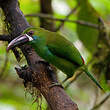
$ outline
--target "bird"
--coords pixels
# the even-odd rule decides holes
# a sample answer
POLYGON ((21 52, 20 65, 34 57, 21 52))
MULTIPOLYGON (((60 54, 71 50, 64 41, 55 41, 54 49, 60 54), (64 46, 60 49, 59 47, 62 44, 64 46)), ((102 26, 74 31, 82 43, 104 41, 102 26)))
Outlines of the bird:
POLYGON ((31 45, 34 49, 38 55, 46 61, 58 68, 60 70, 67 75, 67 78, 65 79, 71 78, 77 69, 81 68, 94 83, 102 90, 104 90, 103 89, 99 83, 93 75, 88 70, 87 65, 86 65, 84 60, 79 51, 74 45, 73 43, 69 41, 61 34, 57 32, 52 32, 40 27, 30 27, 26 29, 25 29, 22 34, 14 39, 8 44, 7 51, 8 51, 13 48, 20 45, 27 44, 31 45))

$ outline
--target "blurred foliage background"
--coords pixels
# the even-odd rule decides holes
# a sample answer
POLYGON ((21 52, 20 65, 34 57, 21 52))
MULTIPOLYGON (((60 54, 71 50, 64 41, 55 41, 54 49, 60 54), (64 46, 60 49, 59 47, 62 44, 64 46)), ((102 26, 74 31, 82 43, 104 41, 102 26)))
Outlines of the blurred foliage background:
MULTIPOLYGON (((110 40, 109 32, 110 22, 109 24, 110 18, 110 1, 108 0, 52 0, 53 15, 52 16, 59 19, 65 19, 66 16, 70 13, 72 9, 75 9, 73 13, 68 17, 68 21, 69 20, 74 22, 65 21, 63 26, 57 31, 59 32, 66 35, 65 37, 69 40, 74 43, 74 45, 78 48, 85 60, 88 65, 90 70, 92 71, 106 91, 110 91, 109 83, 110 85, 110 77, 109 72, 110 74, 109 58, 110 52, 109 45, 110 47, 109 38, 110 40), (84 23, 80 24, 73 21, 81 21, 84 23), (88 27, 88 23, 92 23, 92 27, 90 24, 88 27), (100 26, 104 26, 101 29, 100 26)), ((26 61, 23 57, 19 64, 18 62, 17 62, 15 57, 12 52, 6 53, 6 48, 8 43, 0 41, 0 96, 0 110, 36 110, 38 104, 34 103, 33 105, 33 99, 30 94, 26 92, 23 86, 22 81, 23 80, 19 79, 14 69, 15 66, 24 65, 26 61)), ((104 94, 91 82, 85 74, 81 74, 75 81, 74 83, 70 84, 66 90, 67 94, 76 102, 79 108, 79 110, 92 110, 96 103, 102 99, 104 94)), ((19 2, 20 8, 26 17, 30 25, 35 26, 40 26, 40 17, 36 16, 34 17, 30 16, 26 16, 30 14, 30 15, 40 13, 40 0, 19 0, 19 2)), ((4 18, 2 10, 0 10, 0 34, 6 34, 5 25, 3 21, 4 18)), ((108 100, 99 108, 97 109, 101 110, 109 110, 110 106, 110 100, 108 100)), ((64 74, 59 71, 58 74, 59 81, 61 81, 66 77, 64 74)), ((42 110, 46 110, 47 106, 48 106, 44 98, 42 100, 42 110)), ((60 21, 54 21, 54 25, 58 28, 61 23, 60 21)), ((53 22, 52 20, 49 21, 53 22)), ((68 81, 67 84, 69 83, 68 81)))

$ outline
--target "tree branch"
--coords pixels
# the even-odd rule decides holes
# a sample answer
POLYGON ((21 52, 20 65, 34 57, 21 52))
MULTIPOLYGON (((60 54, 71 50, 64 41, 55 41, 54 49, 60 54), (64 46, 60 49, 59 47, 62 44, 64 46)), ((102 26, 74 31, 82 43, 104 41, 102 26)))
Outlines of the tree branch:
POLYGON ((37 13, 39 14, 28 14, 24 16, 27 17, 38 17, 48 19, 54 21, 67 22, 79 24, 81 25, 90 27, 95 29, 99 29, 99 26, 96 24, 95 24, 81 20, 70 20, 66 19, 56 18, 50 15, 41 13, 37 13))
MULTIPOLYGON (((78 108, 76 104, 67 96, 63 88, 59 87, 60 86, 55 86, 51 88, 48 87, 53 83, 51 82, 56 82, 55 78, 50 77, 53 76, 50 74, 54 74, 54 71, 50 65, 46 65, 48 64, 42 60, 31 47, 31 46, 24 44, 26 45, 20 46, 20 48, 25 56, 28 64, 32 71, 33 72, 28 72, 30 76, 34 76, 31 78, 33 78, 32 83, 34 82, 33 86, 37 88, 42 94, 45 98, 50 106, 51 109, 54 110, 78 110, 78 108)), ((24 16, 20 10, 18 5, 18 1, 16 0, 5 0, 0 4, 5 16, 6 17, 5 22, 7 25, 8 30, 10 34, 11 39, 13 39, 17 36, 21 34, 26 28, 30 26, 26 20, 24 16)), ((32 80, 30 79, 26 78, 30 81, 32 80)), ((25 72, 22 73, 25 74, 25 72)))
POLYGON ((90 110, 93 110, 98 109, 100 107, 105 103, 110 96, 110 92, 108 93, 107 93, 105 97, 96 105, 90 110))
MULTIPOLYGON (((69 12, 71 13, 67 13, 69 14, 65 17, 65 20, 69 20, 67 19, 69 18, 71 14, 75 13, 78 7, 79 7, 79 2, 78 5, 69 12)), ((63 26, 65 22, 64 20, 56 29, 55 32, 61 29, 62 25, 63 26)))

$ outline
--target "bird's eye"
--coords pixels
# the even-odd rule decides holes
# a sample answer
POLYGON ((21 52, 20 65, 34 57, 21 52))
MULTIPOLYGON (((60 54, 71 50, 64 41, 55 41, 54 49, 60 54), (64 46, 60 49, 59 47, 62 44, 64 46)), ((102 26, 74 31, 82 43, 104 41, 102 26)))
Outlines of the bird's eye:
POLYGON ((33 36, 34 32, 32 31, 30 31, 26 33, 30 36, 33 36))

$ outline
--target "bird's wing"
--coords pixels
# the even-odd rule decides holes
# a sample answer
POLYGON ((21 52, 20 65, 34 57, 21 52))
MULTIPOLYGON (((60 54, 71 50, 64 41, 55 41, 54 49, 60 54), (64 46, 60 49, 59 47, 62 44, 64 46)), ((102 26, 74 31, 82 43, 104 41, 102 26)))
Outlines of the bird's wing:
POLYGON ((82 58, 81 55, 76 47, 69 41, 65 38, 64 37, 64 36, 57 33, 51 33, 47 38, 47 45, 50 51, 57 56, 64 58, 70 61, 79 65, 83 65, 84 63, 82 58))

